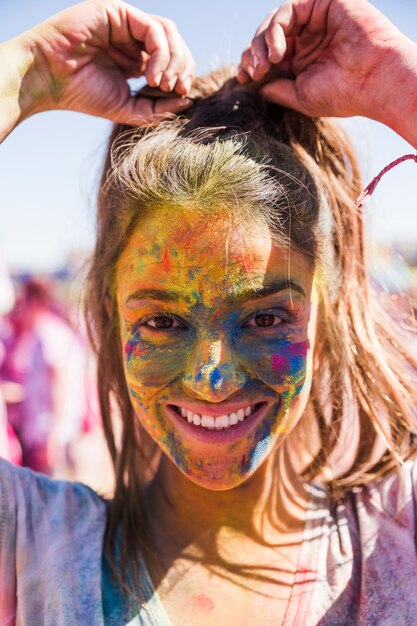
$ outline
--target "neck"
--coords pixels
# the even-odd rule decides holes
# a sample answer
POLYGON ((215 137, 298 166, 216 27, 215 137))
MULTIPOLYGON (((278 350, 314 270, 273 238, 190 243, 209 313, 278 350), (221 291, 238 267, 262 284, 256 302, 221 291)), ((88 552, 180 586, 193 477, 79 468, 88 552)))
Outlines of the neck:
POLYGON ((249 480, 234 489, 223 491, 211 491, 197 486, 184 476, 177 469, 166 457, 162 458, 156 475, 150 486, 148 493, 148 505, 154 531, 158 534, 157 544, 164 538, 164 552, 169 543, 175 552, 209 537, 219 538, 220 534, 227 532, 254 540, 262 544, 278 545, 294 541, 294 537, 302 532, 304 524, 306 505, 306 491, 286 458, 286 453, 284 448, 266 461, 249 480))

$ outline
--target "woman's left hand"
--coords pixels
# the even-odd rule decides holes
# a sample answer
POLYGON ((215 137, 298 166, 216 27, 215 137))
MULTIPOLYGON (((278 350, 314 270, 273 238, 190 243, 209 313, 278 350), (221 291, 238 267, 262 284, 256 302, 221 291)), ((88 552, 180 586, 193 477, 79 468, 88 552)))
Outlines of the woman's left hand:
POLYGON ((359 115, 370 117, 391 126, 411 143, 417 144, 415 125, 417 110, 415 94, 417 79, 417 45, 409 40, 380 12, 366 0, 288 0, 277 9, 270 12, 259 27, 251 43, 243 53, 238 78, 243 84, 251 79, 262 84, 261 92, 267 100, 289 107, 311 116, 332 116, 339 117, 359 115))

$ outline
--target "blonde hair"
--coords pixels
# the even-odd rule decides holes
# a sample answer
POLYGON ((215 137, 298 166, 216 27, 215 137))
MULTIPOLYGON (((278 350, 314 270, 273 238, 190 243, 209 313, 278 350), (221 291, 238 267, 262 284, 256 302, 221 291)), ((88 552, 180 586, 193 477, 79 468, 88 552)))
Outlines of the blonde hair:
POLYGON ((309 406, 320 436, 320 445, 302 474, 306 480, 325 475, 333 495, 338 498, 354 487, 396 470, 402 461, 416 455, 415 433, 416 377, 417 363, 409 349, 409 333, 397 327, 380 306, 370 287, 365 265, 362 210, 353 204, 362 189, 357 163, 346 135, 332 119, 312 119, 264 101, 254 88, 239 86, 226 70, 195 81, 193 88, 194 104, 180 117, 137 129, 118 126, 113 130, 100 188, 96 246, 90 273, 87 307, 90 332, 98 357, 99 396, 105 433, 117 476, 114 498, 109 504, 107 540, 109 560, 117 570, 112 555, 118 530, 121 534, 121 572, 126 589, 126 567, 137 573, 137 565, 131 555, 139 551, 152 557, 151 541, 142 492, 155 447, 135 417, 124 377, 117 316, 109 314, 108 300, 113 296, 115 264, 142 215, 170 205, 173 215, 180 206, 199 213, 203 219, 216 211, 238 211, 240 216, 267 222, 278 243, 295 247, 319 267, 319 309, 315 370, 309 406), (352 460, 340 475, 325 474, 340 451, 338 446, 343 432, 357 435, 352 460), (111 399, 114 395, 124 420, 120 448, 116 444, 111 417, 111 399))

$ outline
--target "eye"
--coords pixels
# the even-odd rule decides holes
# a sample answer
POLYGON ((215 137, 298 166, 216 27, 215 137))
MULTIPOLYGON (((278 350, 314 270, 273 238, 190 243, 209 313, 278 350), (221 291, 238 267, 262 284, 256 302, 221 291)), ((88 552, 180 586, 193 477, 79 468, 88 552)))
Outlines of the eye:
POLYGON ((142 321, 142 325, 155 330, 170 330, 182 328, 185 328, 185 324, 176 318, 166 315, 157 315, 148 318, 142 321))
POLYGON ((270 327, 275 326, 280 324, 284 321, 276 315, 272 313, 260 313, 251 318, 248 323, 249 326, 266 327, 270 327))
POLYGON ((269 328, 275 328, 279 326, 284 325, 292 321, 291 317, 281 309, 277 310, 272 310, 260 311, 256 313, 249 317, 243 325, 244 327, 269 328))

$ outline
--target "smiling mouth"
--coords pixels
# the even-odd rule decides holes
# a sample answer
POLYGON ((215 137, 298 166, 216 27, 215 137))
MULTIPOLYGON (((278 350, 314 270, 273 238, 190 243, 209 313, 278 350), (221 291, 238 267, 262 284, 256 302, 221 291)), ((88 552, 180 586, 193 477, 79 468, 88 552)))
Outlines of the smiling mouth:
POLYGON ((187 422, 197 427, 200 427, 211 430, 226 430, 235 427, 246 420, 267 403, 263 402, 260 402, 258 403, 252 404, 233 412, 215 417, 193 412, 181 406, 171 405, 172 409, 187 422))

